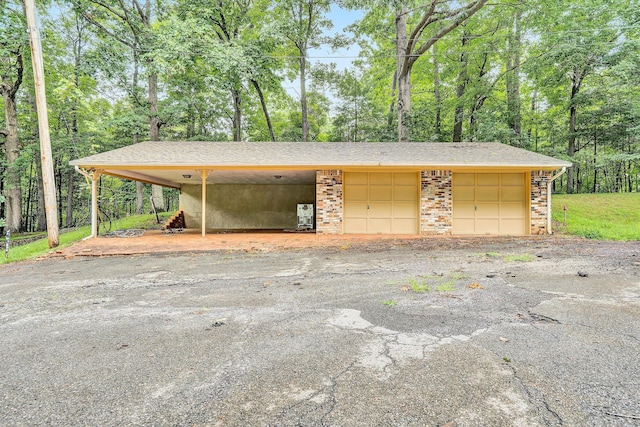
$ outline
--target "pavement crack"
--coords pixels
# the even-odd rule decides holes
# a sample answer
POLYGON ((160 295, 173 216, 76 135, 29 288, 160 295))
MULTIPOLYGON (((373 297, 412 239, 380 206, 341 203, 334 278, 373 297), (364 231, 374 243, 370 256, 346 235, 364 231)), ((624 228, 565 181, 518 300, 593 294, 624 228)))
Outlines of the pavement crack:
POLYGON ((515 367, 511 363, 506 364, 512 373, 513 377, 524 392, 530 404, 540 412, 543 411, 552 416, 552 419, 541 413, 541 415, 546 425, 550 426, 555 425, 564 425, 564 422, 561 416, 554 410, 550 407, 543 392, 538 392, 535 388, 531 388, 520 375, 515 367), (556 422, 552 422, 554 418, 556 422))

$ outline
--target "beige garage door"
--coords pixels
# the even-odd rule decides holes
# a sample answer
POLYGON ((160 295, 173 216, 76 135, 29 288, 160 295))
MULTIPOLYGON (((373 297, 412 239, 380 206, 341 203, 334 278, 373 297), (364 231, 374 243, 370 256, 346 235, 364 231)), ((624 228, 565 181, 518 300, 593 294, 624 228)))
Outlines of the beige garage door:
POLYGON ((346 172, 344 176, 344 233, 382 234, 418 234, 418 173, 374 173, 346 172))
POLYGON ((525 174, 519 173, 485 173, 481 174, 467 173, 453 173, 453 234, 484 234, 507 235, 521 235, 526 234, 525 228, 526 218, 526 195, 525 174))

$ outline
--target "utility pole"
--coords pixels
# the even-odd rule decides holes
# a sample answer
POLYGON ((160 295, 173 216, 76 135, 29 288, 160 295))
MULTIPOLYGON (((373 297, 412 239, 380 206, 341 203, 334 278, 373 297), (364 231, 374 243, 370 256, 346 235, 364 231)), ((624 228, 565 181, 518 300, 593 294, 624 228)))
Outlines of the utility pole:
POLYGON ((24 0, 24 8, 26 17, 31 49, 35 92, 39 131, 43 184, 45 196, 45 205, 49 247, 53 248, 59 246, 59 238, 57 208, 56 194, 49 129, 42 54, 41 45, 37 23, 34 0, 24 0))

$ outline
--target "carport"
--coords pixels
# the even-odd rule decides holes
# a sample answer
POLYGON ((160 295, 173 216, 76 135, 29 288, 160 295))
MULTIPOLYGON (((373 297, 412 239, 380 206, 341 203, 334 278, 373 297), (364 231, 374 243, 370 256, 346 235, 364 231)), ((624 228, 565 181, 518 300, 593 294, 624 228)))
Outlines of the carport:
POLYGON ((540 154, 498 143, 351 143, 251 142, 177 142, 163 141, 141 143, 72 161, 72 165, 93 180, 93 230, 97 227, 97 179, 103 174, 179 189, 181 209, 188 227, 200 229, 203 237, 209 229, 294 229, 296 225, 296 207, 300 204, 314 205, 316 233, 325 234, 430 234, 519 235, 550 233, 550 184, 570 163, 540 154))

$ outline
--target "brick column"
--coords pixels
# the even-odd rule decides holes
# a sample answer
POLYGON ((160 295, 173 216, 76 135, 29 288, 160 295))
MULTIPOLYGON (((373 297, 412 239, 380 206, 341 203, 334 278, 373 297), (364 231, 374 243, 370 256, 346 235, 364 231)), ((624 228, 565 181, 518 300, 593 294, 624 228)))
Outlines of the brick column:
POLYGON ((343 175, 341 170, 321 170, 316 172, 316 232, 319 234, 342 234, 343 209, 343 175))
POLYGON ((547 231, 547 207, 548 203, 547 184, 551 172, 545 171, 531 171, 531 178, 530 211, 530 221, 531 219, 530 230, 530 234, 545 234, 547 231))
POLYGON ((453 222, 452 219, 452 172, 447 170, 421 171, 421 216, 420 220, 421 234, 425 235, 446 234, 451 234, 453 222))

